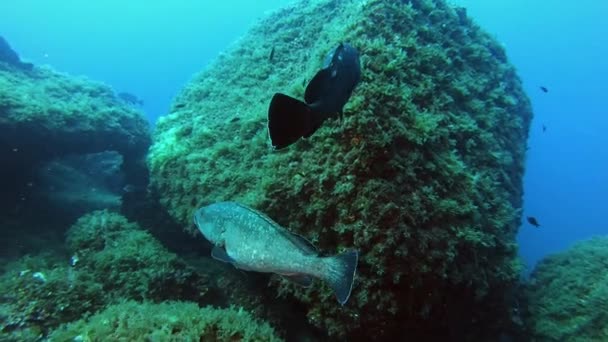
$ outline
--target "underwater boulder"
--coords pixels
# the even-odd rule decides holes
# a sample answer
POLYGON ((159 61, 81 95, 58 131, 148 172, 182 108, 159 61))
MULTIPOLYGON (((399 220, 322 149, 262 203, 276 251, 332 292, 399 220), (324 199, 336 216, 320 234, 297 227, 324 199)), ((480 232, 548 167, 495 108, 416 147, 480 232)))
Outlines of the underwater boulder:
POLYGON ((34 64, 30 63, 22 62, 18 54, 14 51, 6 40, 0 35, 0 69, 4 68, 9 67, 20 69, 26 71, 32 70, 34 64))
POLYGON ((4 291, 0 297, 0 340, 36 340, 61 324, 80 319, 105 308, 109 304, 130 300, 157 302, 172 300, 189 301, 203 305, 217 302, 216 290, 212 288, 208 275, 198 272, 175 254, 170 252, 147 231, 119 214, 104 210, 95 211, 81 217, 71 227, 66 234, 67 258, 64 250, 54 254, 51 247, 37 255, 27 255, 9 263, 0 270, 0 288, 4 291))
POLYGON ((85 274, 102 284, 105 296, 114 300, 120 299, 149 300, 156 301, 174 299, 202 301, 209 290, 207 277, 198 273, 175 254, 170 252, 146 230, 141 229, 137 223, 129 222, 125 217, 106 210, 83 215, 68 231, 66 240, 74 265, 74 269, 77 274, 85 274))
POLYGON ((608 237, 604 236, 577 243, 566 251, 547 256, 537 264, 526 286, 524 299, 527 303, 526 322, 534 339, 538 341, 608 341, 608 278, 606 270, 608 269, 608 237))
POLYGON ((197 207, 222 200, 237 201, 262 211, 283 226, 307 238, 327 256, 355 247, 361 256, 352 295, 344 307, 336 303, 329 288, 319 284, 303 289, 274 276, 269 282, 281 298, 300 302, 309 322, 335 338, 439 338, 457 340, 492 340, 513 327, 510 294, 517 286, 520 269, 515 238, 521 218, 522 188, 527 135, 533 112, 513 66, 508 63, 503 47, 462 13, 441 0, 388 1, 324 0, 302 1, 269 15, 192 80, 176 98, 169 114, 159 120, 148 159, 153 183, 169 213, 194 235, 192 216, 197 207), (341 42, 347 42, 360 51, 361 79, 344 109, 343 120, 326 120, 314 135, 277 152, 271 149, 267 129, 268 106, 275 91, 303 99, 306 85, 323 64, 326 55, 341 42))
POLYGON ((29 193, 35 190, 38 167, 43 164, 70 155, 96 153, 106 151, 114 151, 122 155, 123 161, 121 168, 128 184, 144 188, 147 184, 147 171, 144 160, 150 141, 149 123, 140 111, 123 103, 109 86, 59 73, 47 67, 36 67, 29 71, 12 68, 0 68, 0 162, 2 166, 0 173, 0 186, 3 190, 0 200, 3 213, 14 214, 24 206, 31 206, 29 193))

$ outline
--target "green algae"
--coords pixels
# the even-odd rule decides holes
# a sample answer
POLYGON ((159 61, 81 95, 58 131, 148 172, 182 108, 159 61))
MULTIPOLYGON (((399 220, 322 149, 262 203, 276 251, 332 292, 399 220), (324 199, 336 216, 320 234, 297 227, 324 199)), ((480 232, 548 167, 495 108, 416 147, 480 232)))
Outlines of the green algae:
POLYGON ((78 261, 74 267, 78 274, 87 274, 92 276, 102 285, 104 296, 111 300, 126 298, 140 300, 184 299, 198 301, 202 299, 208 289, 206 280, 189 267, 174 254, 168 251, 149 233, 120 215, 106 211, 96 211, 79 219, 67 233, 67 246, 78 261))
POLYGON ((71 139, 79 139, 84 142, 89 139, 106 134, 115 138, 116 150, 122 153, 128 152, 126 149, 145 150, 149 139, 148 123, 139 111, 122 103, 109 86, 83 78, 72 77, 55 71, 47 67, 36 67, 34 70, 26 73, 0 67, 0 87, 1 91, 0 102, 0 129, 14 135, 13 146, 19 147, 21 140, 17 133, 24 134, 27 130, 30 139, 38 138, 48 145, 57 143, 66 148, 65 154, 94 145, 95 141, 89 141, 88 144, 74 146, 69 143, 71 139))
MULTIPOLYGON (((150 143, 150 135, 149 124, 141 111, 127 105, 116 97, 111 87, 80 77, 75 77, 60 73, 46 66, 38 66, 26 71, 10 67, 0 61, 0 159, 3 167, 0 171, 0 187, 4 188, 0 199, 0 203, 12 203, 19 202, 30 210, 36 210, 38 204, 28 196, 29 192, 41 189, 29 189, 36 186, 35 176, 42 164, 68 155, 115 151, 121 154, 123 158, 121 169, 124 173, 127 183, 140 188, 146 188, 148 180, 144 159, 150 143)), ((3 205, 0 212, 8 211, 11 206, 3 205)))
POLYGON ((75 281, 73 270, 66 261, 55 255, 42 254, 34 256, 27 256, 17 261, 8 263, 5 271, 0 278, 0 286, 3 290, 3 297, 0 301, 0 340, 37 340, 49 329, 63 323, 80 318, 83 314, 97 310, 104 304, 101 285, 85 275, 75 281))
POLYGON ((246 311, 235 307, 221 309, 210 307, 199 308, 195 303, 165 302, 156 304, 128 301, 111 306, 88 318, 61 326, 49 335, 48 341, 73 341, 77 340, 86 342, 105 341, 242 341, 281 341, 272 328, 266 323, 258 321, 246 311))
POLYGON ((608 339, 608 277, 606 270, 608 266, 608 237, 597 237, 592 239, 578 243, 566 251, 549 256, 540 261, 533 272, 526 288, 527 314, 526 319, 533 337, 539 341, 604 341, 608 339))
POLYGON ((336 306, 329 289, 319 285, 304 290, 275 278, 270 281, 284 299, 296 298, 307 306, 308 321, 335 336, 400 337, 404 330, 412 337, 419 336, 489 338, 511 323, 505 294, 516 285, 520 269, 514 239, 520 217, 526 140, 532 113, 520 83, 500 44, 442 1, 339 1, 304 1, 270 15, 198 76, 178 95, 170 114, 159 120, 149 158, 152 181, 169 213, 193 234, 191 215, 198 206, 222 200, 236 200, 257 208, 288 228, 305 236, 328 255, 355 247, 362 253, 353 295, 345 307, 336 306), (313 136, 277 153, 270 150, 266 129, 267 104, 275 91, 302 98, 306 81, 320 68, 326 53, 343 40, 361 51, 362 80, 346 106, 344 121, 328 121, 313 136), (274 47, 275 53, 271 62, 267 55, 274 47))
POLYGON ((43 335, 60 324, 72 321, 100 310, 106 306, 126 299, 155 301, 172 300, 188 300, 197 303, 206 301, 209 289, 207 279, 188 266, 174 254, 169 252, 147 232, 118 214, 107 211, 96 211, 82 217, 67 231, 67 255, 51 256, 43 255, 23 258, 10 264, 0 279, 0 286, 5 294, 0 300, 0 339, 29 335, 43 335))

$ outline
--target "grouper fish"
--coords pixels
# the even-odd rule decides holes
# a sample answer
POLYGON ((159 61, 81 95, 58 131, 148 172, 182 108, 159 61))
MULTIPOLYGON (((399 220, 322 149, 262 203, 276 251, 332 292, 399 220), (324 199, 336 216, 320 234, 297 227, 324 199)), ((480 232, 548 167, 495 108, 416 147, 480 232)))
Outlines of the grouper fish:
POLYGON ((302 137, 308 138, 319 128, 326 119, 342 114, 344 107, 361 77, 359 54, 354 47, 346 43, 340 43, 336 48, 329 52, 325 59, 323 67, 318 71, 308 84, 305 91, 304 102, 281 93, 275 93, 269 106, 268 113, 268 131, 272 146, 276 149, 280 149, 289 146, 302 137))
POLYGON ((199 208, 194 215, 194 223, 205 237, 214 245, 211 255, 215 259, 232 264, 236 267, 243 270, 278 274, 303 286, 310 286, 313 278, 318 278, 328 283, 333 290, 339 302, 344 305, 349 298, 352 288, 358 260, 358 252, 353 250, 338 255, 326 257, 321 257, 311 243, 304 238, 285 229, 264 214, 241 204, 234 202, 220 202, 199 208))

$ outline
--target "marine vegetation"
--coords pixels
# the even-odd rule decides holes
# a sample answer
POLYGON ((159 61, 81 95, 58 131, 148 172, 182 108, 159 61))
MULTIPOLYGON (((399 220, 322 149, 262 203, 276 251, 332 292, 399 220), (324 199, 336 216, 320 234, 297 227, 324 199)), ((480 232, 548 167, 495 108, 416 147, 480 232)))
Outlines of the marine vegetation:
POLYGON ((207 291, 206 279, 189 267, 174 254, 168 251, 149 233, 120 215, 106 211, 96 211, 79 219, 68 231, 66 241, 68 248, 77 262, 75 264, 76 275, 87 274, 94 277, 102 286, 105 296, 113 300, 123 298, 142 300, 186 299, 200 301, 207 291))
POLYGON ((152 182, 165 208, 189 232, 197 234, 191 218, 197 208, 217 201, 237 201, 262 212, 317 246, 322 256, 357 248, 361 256, 351 297, 344 307, 336 303, 330 288, 321 284, 303 288, 272 276, 269 282, 284 300, 301 304, 309 322, 335 338, 440 338, 456 340, 493 340, 513 325, 508 294, 517 286, 520 270, 515 237, 521 218, 522 181, 527 138, 532 112, 521 83, 502 46, 458 10, 439 0, 325 0, 299 2, 269 15, 190 82, 176 98, 170 113, 159 120, 148 160, 152 182), (312 137, 299 140, 284 150, 273 151, 267 136, 267 112, 270 98, 278 91, 303 99, 308 78, 321 68, 325 55, 341 42, 347 42, 360 52, 361 80, 344 108, 343 121, 327 119, 312 137))
POLYGON ((87 342, 116 341, 269 341, 282 341, 268 324, 256 320, 250 313, 239 308, 234 307, 223 309, 208 307, 199 308, 195 303, 175 302, 164 302, 156 304, 147 302, 141 303, 130 301, 112 305, 91 317, 61 326, 49 335, 49 342, 60 341, 83 341, 87 342))
MULTIPOLYGON (((36 191, 38 168, 41 164, 74 154, 82 155, 107 151, 115 151, 121 155, 123 161, 121 168, 128 183, 145 188, 148 178, 144 160, 150 141, 149 125, 142 113, 117 98, 111 87, 85 79, 62 74, 46 66, 36 66, 27 72, 0 60, 0 164, 0 186, 3 190, 0 196, 0 215, 16 215, 14 203, 19 203, 20 213, 29 211, 35 212, 39 203, 33 203, 31 192, 36 191)), ((36 217, 43 213, 38 211, 36 217)))
POLYGON ((533 272, 526 289, 527 311, 526 320, 534 339, 541 341, 608 341, 608 278, 608 237, 597 237, 586 241, 579 242, 566 251, 546 257, 538 263, 533 272))
POLYGON ((80 218, 67 233, 68 256, 62 258, 43 255, 36 257, 25 257, 9 265, 6 271, 0 278, 0 288, 4 289, 0 302, 0 338, 23 336, 39 336, 60 324, 78 319, 88 313, 93 313, 112 303, 116 303, 126 299, 155 301, 172 300, 190 300, 196 303, 204 301, 208 291, 207 280, 188 266, 174 254, 169 252, 147 232, 117 214, 106 211, 97 211, 80 218))

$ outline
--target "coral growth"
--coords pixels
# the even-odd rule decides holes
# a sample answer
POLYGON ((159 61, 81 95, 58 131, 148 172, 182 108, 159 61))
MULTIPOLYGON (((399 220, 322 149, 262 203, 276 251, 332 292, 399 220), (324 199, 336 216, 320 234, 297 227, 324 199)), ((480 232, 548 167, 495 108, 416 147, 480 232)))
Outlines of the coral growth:
POLYGON ((347 306, 337 306, 328 288, 318 286, 302 289, 277 279, 271 282, 282 298, 295 298, 307 306, 308 321, 335 337, 366 338, 412 337, 466 339, 493 339, 511 323, 506 295, 517 283, 520 267, 514 238, 519 223, 526 142, 532 111, 514 69, 507 61, 503 48, 459 11, 440 0, 389 1, 327 0, 303 1, 270 15, 198 76, 177 97, 170 114, 159 120, 149 158, 152 181, 169 213, 192 232, 191 215, 198 206, 222 200, 236 200, 259 209, 283 225, 313 241, 323 252, 332 254, 353 247, 362 251, 356 284, 347 306), (266 130, 267 104, 275 91, 302 98, 306 82, 322 64, 325 54, 343 40, 361 51, 362 80, 345 109, 344 121, 327 121, 314 135, 278 152, 270 151, 266 130))
POLYGON ((526 299, 528 303, 527 322, 536 341, 608 341, 608 272, 608 237, 598 237, 587 241, 579 242, 568 250, 545 258, 537 265, 529 281, 526 292, 526 299))

